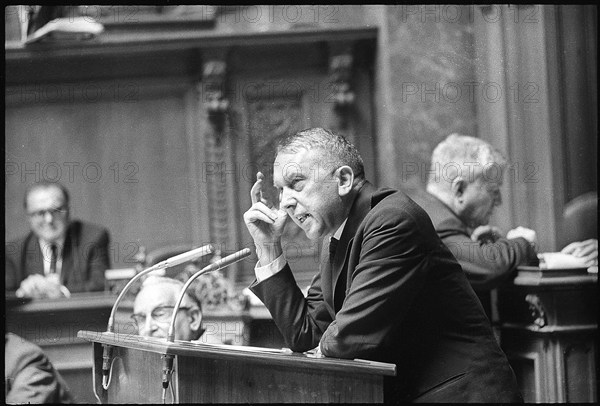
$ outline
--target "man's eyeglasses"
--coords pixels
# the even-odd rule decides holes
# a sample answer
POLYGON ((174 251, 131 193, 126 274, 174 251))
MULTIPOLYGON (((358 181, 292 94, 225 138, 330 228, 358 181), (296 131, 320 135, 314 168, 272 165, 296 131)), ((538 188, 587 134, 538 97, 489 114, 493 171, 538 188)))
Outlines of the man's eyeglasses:
POLYGON ((58 216, 62 216, 66 214, 68 209, 64 206, 60 206, 62 207, 48 209, 44 210, 35 211, 35 212, 28 213, 28 216, 35 219, 43 219, 46 215, 47 214, 51 214, 53 217, 58 216))
MULTIPOLYGON (((170 322, 173 314, 174 306, 161 306, 152 310, 150 314, 151 318, 157 322, 162 323, 166 323, 170 322)), ((131 316, 137 326, 145 325, 146 320, 146 314, 137 313, 131 316)), ((192 307, 181 307, 177 310, 190 310, 192 307)))

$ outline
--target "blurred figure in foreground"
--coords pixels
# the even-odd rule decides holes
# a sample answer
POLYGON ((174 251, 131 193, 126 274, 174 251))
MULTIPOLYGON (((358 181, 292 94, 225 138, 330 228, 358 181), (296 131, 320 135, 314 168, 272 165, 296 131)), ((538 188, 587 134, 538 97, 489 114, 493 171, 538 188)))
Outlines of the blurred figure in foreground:
POLYGON ((38 346, 12 333, 5 333, 5 403, 10 404, 25 404, 30 403, 34 404, 51 403, 74 403, 69 390, 64 380, 54 368, 48 358, 38 346))

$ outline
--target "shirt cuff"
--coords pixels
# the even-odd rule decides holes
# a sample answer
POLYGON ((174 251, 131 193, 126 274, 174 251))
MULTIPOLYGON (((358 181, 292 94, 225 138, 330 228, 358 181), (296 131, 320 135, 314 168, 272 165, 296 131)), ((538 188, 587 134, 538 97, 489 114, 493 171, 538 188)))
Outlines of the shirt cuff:
POLYGON ((262 266, 258 266, 258 262, 255 268, 255 275, 259 283, 267 279, 280 271, 286 266, 286 261, 283 254, 267 265, 262 266))

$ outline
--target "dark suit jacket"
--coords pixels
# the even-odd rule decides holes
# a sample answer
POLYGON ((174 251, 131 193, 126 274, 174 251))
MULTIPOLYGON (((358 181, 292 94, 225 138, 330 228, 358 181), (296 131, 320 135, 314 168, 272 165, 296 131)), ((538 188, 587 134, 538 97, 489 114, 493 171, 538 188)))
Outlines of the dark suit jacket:
POLYGON ((11 333, 5 333, 5 378, 6 392, 5 402, 9 404, 38 403, 73 403, 73 400, 63 379, 55 369, 41 349, 36 345, 22 338, 11 333))
MULTIPOLYGON (((63 250, 61 276, 61 282, 72 292, 99 291, 104 289, 104 271, 110 267, 108 251, 109 235, 107 230, 95 225, 78 221, 72 221, 68 228, 63 250)), ((38 239, 31 231, 27 236, 7 244, 6 249, 6 290, 13 291, 19 288, 21 282, 30 275, 35 274, 44 275, 43 258, 38 239)))
MULTIPOLYGON (((367 182, 362 188, 354 203, 340 240, 332 267, 327 265, 326 255, 322 254, 321 269, 314 279, 305 299, 296 284, 289 266, 260 283, 254 282, 250 289, 266 304, 291 350, 300 352, 315 348, 321 341, 323 355, 342 358, 360 358, 397 364, 397 377, 386 382, 385 401, 504 402, 521 401, 514 374, 494 337, 489 321, 458 263, 436 234, 428 215, 403 193, 389 189, 377 190, 367 182)), ((327 252, 327 237, 322 251, 327 252)))

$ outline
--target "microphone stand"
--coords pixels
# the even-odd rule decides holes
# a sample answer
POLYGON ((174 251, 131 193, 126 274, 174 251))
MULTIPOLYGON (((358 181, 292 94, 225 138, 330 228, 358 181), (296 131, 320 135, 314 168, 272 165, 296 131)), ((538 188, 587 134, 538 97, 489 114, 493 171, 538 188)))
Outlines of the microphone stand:
MULTIPOLYGON (((114 333, 114 323, 116 310, 122 299, 134 282, 138 280, 143 276, 155 271, 165 269, 197 258, 213 252, 214 248, 209 244, 198 248, 169 258, 143 270, 134 276, 125 286, 121 291, 116 300, 111 311, 107 327, 107 332, 114 333)), ((112 346, 107 344, 103 344, 102 384, 103 389, 107 390, 109 386, 109 376, 112 353, 112 346)))
MULTIPOLYGON (((249 256, 251 252, 249 248, 244 249, 219 260, 205 267, 191 276, 185 284, 181 291, 174 308, 168 332, 167 341, 170 342, 174 342, 175 336, 174 327, 179 308, 187 290, 191 283, 200 276, 209 272, 215 271, 223 268, 241 260, 249 256)), ((164 354, 160 357, 163 359, 162 380, 163 393, 162 398, 164 404, 165 401, 166 391, 169 386, 173 369, 173 362, 174 356, 171 354, 164 354)))

